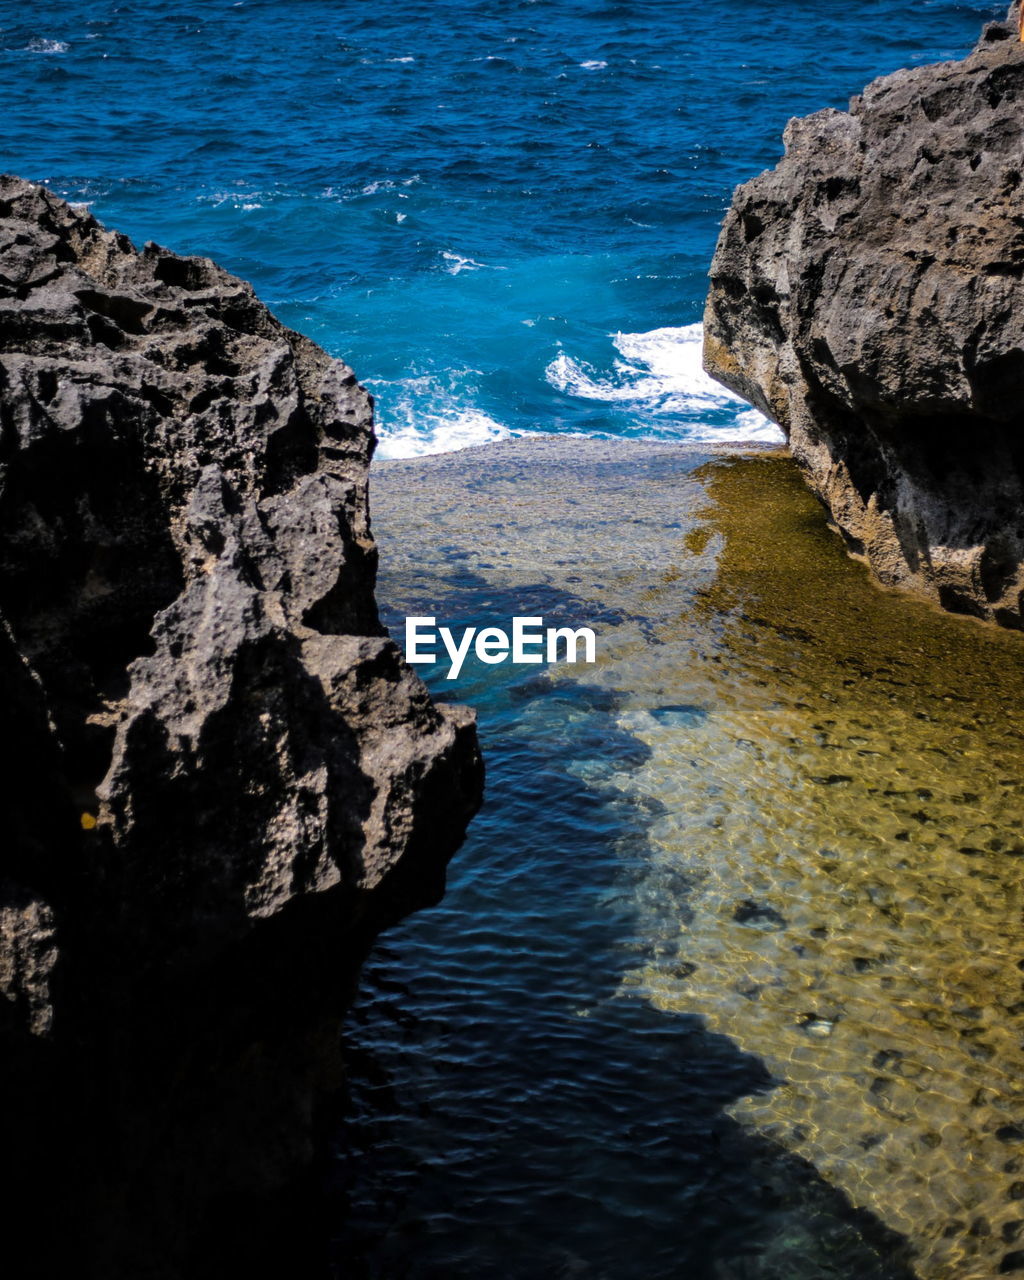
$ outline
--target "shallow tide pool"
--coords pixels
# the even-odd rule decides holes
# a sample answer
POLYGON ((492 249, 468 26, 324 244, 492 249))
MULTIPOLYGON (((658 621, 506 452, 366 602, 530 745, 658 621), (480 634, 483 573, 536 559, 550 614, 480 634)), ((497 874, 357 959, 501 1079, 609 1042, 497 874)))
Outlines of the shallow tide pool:
POLYGON ((392 627, 414 612, 460 626, 542 614, 547 624, 593 625, 599 636, 598 664, 550 667, 468 664, 457 683, 431 673, 434 693, 476 705, 488 767, 487 800, 452 868, 445 902, 385 936, 370 961, 351 1025, 351 1110, 338 1141, 338 1274, 375 1276, 816 1277, 983 1277, 1024 1268, 1024 1082, 1024 932, 1020 919, 1024 836, 1024 674, 1019 639, 878 589, 846 554, 787 458, 765 451, 732 458, 671 447, 538 440, 377 469, 372 503, 385 568, 378 593, 392 627))

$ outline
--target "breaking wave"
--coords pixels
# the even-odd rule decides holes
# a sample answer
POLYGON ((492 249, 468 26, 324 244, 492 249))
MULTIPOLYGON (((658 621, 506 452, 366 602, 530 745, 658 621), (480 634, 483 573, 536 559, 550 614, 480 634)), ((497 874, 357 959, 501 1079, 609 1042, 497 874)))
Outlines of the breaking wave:
POLYGON ((783 434, 775 424, 706 374, 702 365, 703 326, 695 324, 677 327, 666 327, 640 333, 619 333, 611 337, 617 355, 606 370, 561 351, 545 369, 548 384, 567 397, 613 405, 632 419, 633 431, 663 438, 667 436, 704 440, 741 440, 783 441, 783 434))

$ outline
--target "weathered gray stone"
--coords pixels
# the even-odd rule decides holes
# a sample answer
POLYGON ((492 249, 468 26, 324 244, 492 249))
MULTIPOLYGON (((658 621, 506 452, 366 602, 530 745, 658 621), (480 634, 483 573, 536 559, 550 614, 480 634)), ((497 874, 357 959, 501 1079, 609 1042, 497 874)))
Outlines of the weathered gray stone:
POLYGON ((365 951, 380 928, 441 896, 446 865, 479 801, 483 779, 471 712, 434 704, 379 623, 374 596, 376 556, 366 503, 373 402, 348 368, 275 320, 246 285, 207 261, 132 243, 38 187, 6 177, 0 180, 0 658, 13 763, 0 784, 8 838, 0 855, 0 1028, 6 1066, 22 1083, 2 1096, 30 1150, 51 1123, 68 1151, 102 1151, 120 1126, 116 1153, 90 1171, 86 1196, 102 1274, 147 1274, 182 1222, 197 1224, 214 1191, 275 1186, 308 1151, 314 1078, 365 951), (122 1200, 136 1177, 150 1188, 145 1214, 122 1200), (133 1246, 150 1259, 143 1270, 125 1260, 133 1246))
POLYGON ((987 26, 975 52, 966 60, 899 72, 874 82, 843 112, 828 110, 789 123, 780 165, 736 190, 713 263, 705 321, 705 363, 709 372, 781 424, 802 469, 855 553, 863 554, 881 582, 921 592, 951 609, 1022 627, 1024 540, 1024 46, 1018 38, 1019 9, 1015 6, 1006 22, 987 26))

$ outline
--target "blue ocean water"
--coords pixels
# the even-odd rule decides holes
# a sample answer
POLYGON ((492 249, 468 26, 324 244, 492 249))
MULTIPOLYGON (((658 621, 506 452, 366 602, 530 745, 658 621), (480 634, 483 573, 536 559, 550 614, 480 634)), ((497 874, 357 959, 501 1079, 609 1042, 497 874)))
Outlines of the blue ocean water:
POLYGON ((377 395, 384 456, 405 455, 534 431, 651 437, 772 435, 773 428, 703 377, 698 356, 705 273, 732 186, 776 161, 787 118, 848 100, 868 79, 901 66, 961 55, 1005 5, 957 0, 869 0, 840 6, 819 0, 765 0, 757 5, 691 0, 391 0, 384 5, 318 0, 4 0, 0 4, 4 168, 46 183, 136 239, 212 256, 249 280, 283 319, 349 361, 377 395))

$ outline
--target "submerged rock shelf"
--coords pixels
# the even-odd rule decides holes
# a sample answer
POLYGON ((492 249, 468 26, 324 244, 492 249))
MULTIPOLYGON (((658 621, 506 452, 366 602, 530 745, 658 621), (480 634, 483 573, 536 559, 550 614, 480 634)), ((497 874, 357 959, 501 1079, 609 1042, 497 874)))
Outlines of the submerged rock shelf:
POLYGON ((643 711, 629 725, 653 751, 630 783, 665 805, 667 815, 651 835, 657 865, 666 862, 688 882, 677 904, 686 922, 636 977, 660 1008, 694 1011, 768 1064, 779 1087, 740 1105, 735 1114, 812 1162, 823 1176, 912 1242, 922 1277, 994 1275, 1024 1228, 1019 1208, 1024 1132, 1024 998, 1021 894, 1024 887, 1024 670, 1017 643, 873 589, 864 572, 843 557, 788 462, 763 460, 731 464, 708 475, 709 527, 725 535, 717 573, 697 612, 729 619, 720 647, 686 691, 710 716, 681 739, 646 727, 643 711))
MULTIPOLYGON (((619 746, 598 760, 583 739, 566 765, 583 790, 633 815, 622 828, 588 837, 595 867, 610 841, 629 918, 611 952, 589 958, 617 974, 614 998, 703 1023, 764 1063, 771 1075, 727 1107, 746 1130, 812 1167, 846 1201, 904 1239, 916 1274, 929 1280, 982 1280, 1022 1262, 1024 1162, 1024 926, 1024 673, 1018 637, 876 587, 863 566, 847 558, 791 459, 764 451, 733 458, 678 448, 542 439, 375 469, 374 524, 390 567, 381 582, 381 602, 389 616, 430 601, 430 612, 496 620, 518 600, 539 613, 545 598, 580 626, 590 617, 599 634, 599 665, 532 673, 470 670, 456 690, 480 704, 485 727, 496 680, 532 682, 519 717, 542 716, 545 693, 571 704, 574 684, 591 703, 603 689, 619 746), (430 528, 435 553, 413 569, 397 548, 423 545, 430 528)), ((820 1275, 822 1241, 798 1259, 778 1237, 737 1275, 820 1275)), ((594 1068, 595 1108, 607 1089, 644 1089, 642 1070, 617 1042, 618 1082, 594 1068)), ((457 913, 462 880, 486 876, 489 852, 471 842, 443 910, 457 913)), ((840 1249, 833 1274, 860 1278, 868 1267, 840 1249)), ((545 842, 544 808, 517 815, 545 842)))

